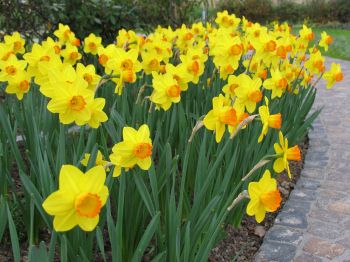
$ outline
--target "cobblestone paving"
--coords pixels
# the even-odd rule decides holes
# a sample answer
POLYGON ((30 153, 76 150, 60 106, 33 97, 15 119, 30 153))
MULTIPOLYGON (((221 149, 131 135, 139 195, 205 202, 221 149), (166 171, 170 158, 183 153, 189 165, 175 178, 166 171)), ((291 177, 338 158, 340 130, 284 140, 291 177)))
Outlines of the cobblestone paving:
POLYGON ((314 108, 325 106, 321 114, 314 124, 314 130, 309 131, 310 144, 306 159, 304 168, 295 188, 292 192, 286 204, 278 215, 274 225, 266 234, 263 244, 255 258, 256 261, 276 261, 281 262, 288 261, 302 262, 337 261, 350 262, 350 134, 350 62, 327 58, 327 69, 332 62, 341 63, 344 76, 344 81, 334 86, 332 90, 326 90, 323 81, 318 84, 318 92, 314 108))

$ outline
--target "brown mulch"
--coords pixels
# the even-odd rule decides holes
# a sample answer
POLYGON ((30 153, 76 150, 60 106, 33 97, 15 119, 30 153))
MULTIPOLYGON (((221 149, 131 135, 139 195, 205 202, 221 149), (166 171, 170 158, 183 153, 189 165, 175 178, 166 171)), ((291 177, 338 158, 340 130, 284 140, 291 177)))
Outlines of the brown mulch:
MULTIPOLYGON (((267 231, 273 224, 278 212, 273 213, 267 213, 264 221, 260 224, 255 221, 254 217, 247 216, 243 219, 240 228, 235 228, 229 224, 226 228, 227 236, 220 242, 217 245, 211 252, 209 257, 209 261, 214 262, 238 261, 241 262, 253 261, 255 255, 261 246, 264 236, 267 231)), ((309 143, 308 137, 299 145, 302 155, 302 161, 296 162, 290 162, 291 172, 293 176, 291 180, 288 177, 286 173, 278 176, 277 179, 282 198, 282 203, 280 209, 281 210, 289 196, 290 193, 294 188, 296 182, 299 178, 303 167, 305 158, 309 143)))

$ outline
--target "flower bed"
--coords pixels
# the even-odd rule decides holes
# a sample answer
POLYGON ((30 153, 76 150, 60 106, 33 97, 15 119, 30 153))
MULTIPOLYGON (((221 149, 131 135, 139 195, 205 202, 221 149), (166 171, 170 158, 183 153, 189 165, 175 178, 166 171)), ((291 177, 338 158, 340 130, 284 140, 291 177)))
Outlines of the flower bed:
POLYGON ((239 226, 245 212, 261 223, 267 212, 276 212, 282 200, 275 177, 284 171, 292 178, 288 161, 300 161, 301 155, 297 143, 301 142, 320 110, 309 115, 317 90, 315 86, 322 76, 326 79, 329 87, 343 78, 340 66, 335 64, 327 71, 319 48, 327 49, 333 39, 324 32, 318 46, 308 46, 314 35, 309 27, 303 26, 298 36, 293 35, 287 23, 269 28, 222 12, 217 14, 216 25, 199 23, 175 29, 159 27, 147 37, 137 35, 134 31, 119 30, 115 43, 107 44, 91 33, 81 43, 67 25, 60 25, 53 37, 28 46, 18 33, 7 36, 0 45, 0 80, 6 95, 0 106, 1 166, 0 229, 0 241, 5 234, 10 238, 14 260, 19 261, 21 254, 20 244, 29 250, 28 257, 31 261, 51 261, 58 257, 63 261, 89 260, 138 261, 149 258, 155 261, 205 261, 212 249, 223 237, 225 225, 239 226), (23 151, 19 149, 16 139, 19 134, 23 139, 23 151), (14 179, 13 162, 18 170, 19 180, 14 179))

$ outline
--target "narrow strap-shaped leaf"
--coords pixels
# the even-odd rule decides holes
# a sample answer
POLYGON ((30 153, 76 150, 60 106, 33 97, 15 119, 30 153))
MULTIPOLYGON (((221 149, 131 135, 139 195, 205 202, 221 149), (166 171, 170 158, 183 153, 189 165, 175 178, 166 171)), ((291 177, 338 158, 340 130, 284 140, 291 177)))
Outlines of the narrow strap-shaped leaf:
POLYGON ((4 231, 5 231, 8 219, 7 218, 7 211, 6 206, 7 206, 5 201, 3 197, 1 195, 0 198, 0 244, 4 233, 4 231))
POLYGON ((11 243, 13 253, 14 261, 16 262, 20 262, 20 252, 18 236, 15 224, 14 223, 11 213, 11 212, 7 204, 6 203, 7 209, 7 214, 9 227, 11 243))
POLYGON ((102 255, 103 260, 106 261, 106 258, 104 246, 104 242, 103 235, 99 226, 98 228, 97 226, 96 231, 96 235, 97 243, 102 255))
POLYGON ((68 262, 67 245, 67 239, 65 235, 61 238, 60 258, 62 262, 68 262))
POLYGON ((149 243, 153 236, 158 225, 160 216, 160 212, 157 212, 157 213, 152 219, 146 229, 140 241, 132 258, 132 262, 140 262, 143 255, 146 248, 148 247, 149 243))

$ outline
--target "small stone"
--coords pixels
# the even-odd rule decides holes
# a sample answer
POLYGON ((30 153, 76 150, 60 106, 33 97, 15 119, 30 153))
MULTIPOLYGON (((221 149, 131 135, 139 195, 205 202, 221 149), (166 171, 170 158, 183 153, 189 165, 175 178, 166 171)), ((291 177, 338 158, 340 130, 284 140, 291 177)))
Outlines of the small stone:
POLYGON ((289 191, 283 187, 279 187, 279 189, 280 193, 284 196, 287 196, 289 193, 289 191))
POLYGON ((264 237, 264 236, 266 232, 265 228, 263 226, 259 225, 255 227, 254 234, 260 237, 260 238, 264 237))
POLYGON ((313 238, 307 242, 304 247, 303 250, 311 254, 311 255, 324 257, 329 259, 333 259, 343 254, 346 248, 342 245, 333 243, 323 240, 315 238, 313 238))
POLYGON ((286 188, 284 189, 289 189, 290 187, 290 183, 286 181, 284 181, 281 183, 281 187, 286 188))

